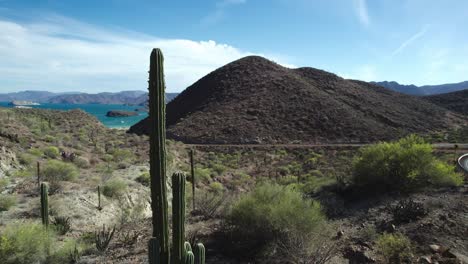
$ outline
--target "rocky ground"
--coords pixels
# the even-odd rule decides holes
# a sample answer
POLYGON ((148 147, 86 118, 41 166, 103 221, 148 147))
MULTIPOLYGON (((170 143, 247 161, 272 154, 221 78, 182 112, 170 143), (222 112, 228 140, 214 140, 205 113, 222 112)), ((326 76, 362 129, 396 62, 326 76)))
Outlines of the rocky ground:
MULTIPOLYGON (((240 257, 232 253, 226 243, 229 239, 225 234, 224 214, 233 200, 240 195, 249 191, 256 183, 266 179, 287 185, 296 183, 308 177, 319 179, 311 185, 307 192, 311 198, 321 201, 330 222, 335 227, 334 238, 330 241, 332 258, 328 263, 383 263, 382 257, 376 248, 376 238, 383 233, 402 233, 411 240, 412 252, 410 263, 467 263, 468 249, 468 186, 442 189, 427 189, 411 195, 394 194, 357 199, 330 187, 349 178, 352 158, 359 147, 328 147, 298 148, 270 146, 266 148, 244 147, 189 146, 178 142, 168 141, 169 160, 169 174, 177 170, 189 173, 188 150, 194 147, 197 181, 197 210, 191 210, 191 193, 188 193, 187 241, 203 241, 207 249, 207 263, 259 263, 248 257, 240 257), (404 210, 396 210, 397 206, 416 207, 420 214, 415 217, 407 216, 404 210), (224 194, 216 197, 208 196, 214 191, 224 194)), ((38 221, 40 215, 36 173, 36 160, 44 164, 51 160, 61 160, 60 156, 51 158, 37 152, 51 146, 67 152, 72 152, 89 162, 80 168, 77 180, 62 183, 59 191, 50 195, 51 217, 66 215, 71 218, 72 230, 58 239, 62 241, 73 238, 83 244, 79 263, 145 263, 147 259, 147 242, 151 234, 149 203, 149 188, 138 178, 148 172, 148 138, 144 136, 129 135, 123 131, 106 129, 81 112, 38 111, 27 109, 17 109, 8 115, 0 108, 0 118, 5 125, 0 138, 0 180, 8 179, 7 185, 1 185, 0 194, 16 195, 17 203, 7 211, 0 212, 0 230, 10 223, 18 221, 38 221), (118 197, 101 196, 101 210, 98 206, 97 185, 103 186, 115 178, 124 183, 126 191, 118 197), (104 226, 117 229, 108 249, 104 252, 97 251, 94 244, 94 233, 104 226), (114 149, 129 150, 130 156, 124 155, 114 149), (32 159, 25 163, 25 152, 32 159), (73 120, 84 120, 86 124, 73 120), (49 118, 53 121, 49 127, 49 118)), ((442 159, 452 163, 456 155, 449 148, 436 153, 442 159)))

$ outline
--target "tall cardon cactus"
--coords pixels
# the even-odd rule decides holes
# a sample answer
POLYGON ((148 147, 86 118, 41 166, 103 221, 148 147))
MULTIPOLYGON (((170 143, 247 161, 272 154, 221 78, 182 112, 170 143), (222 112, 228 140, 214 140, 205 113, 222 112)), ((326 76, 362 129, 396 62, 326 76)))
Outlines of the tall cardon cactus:
MULTIPOLYGON (((160 49, 153 49, 150 59, 149 84, 149 107, 150 113, 149 117, 150 123, 150 175, 151 199, 153 232, 153 236, 158 240, 157 244, 158 261, 155 263, 168 264, 170 260, 169 245, 168 210, 167 195, 166 176, 165 121, 165 87, 163 65, 163 55, 160 49)), ((156 245, 150 245, 150 249, 154 249, 156 245)), ((153 238, 149 243, 155 243, 153 238)))
POLYGON ((149 262, 152 264, 193 264, 195 263, 204 264, 205 252, 203 245, 198 243, 197 247, 196 254, 193 253, 189 243, 185 241, 185 175, 181 173, 173 173, 172 180, 173 201, 172 206, 173 214, 172 219, 173 223, 172 242, 172 254, 170 254, 167 192, 166 179, 165 118, 165 88, 163 66, 163 56, 161 50, 157 49, 153 49, 150 60, 149 83, 149 106, 150 112, 149 116, 150 126, 150 176, 151 198, 153 233, 153 237, 150 239, 148 247, 149 253, 149 262), (200 244, 203 250, 198 249, 200 244), (197 256, 202 253, 204 256, 197 256))

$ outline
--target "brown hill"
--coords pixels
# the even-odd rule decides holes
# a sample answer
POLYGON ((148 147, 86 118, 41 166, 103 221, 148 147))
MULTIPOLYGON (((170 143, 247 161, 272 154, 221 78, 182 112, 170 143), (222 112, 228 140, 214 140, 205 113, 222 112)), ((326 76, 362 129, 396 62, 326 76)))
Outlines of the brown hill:
POLYGON ((468 116, 468 89, 465 90, 447 93, 435 95, 428 96, 422 97, 432 103, 458 113, 468 116))
MULTIPOLYGON (((441 130, 467 121, 459 116, 419 98, 391 91, 382 87, 364 82, 344 79, 330 73, 312 68, 288 69, 259 56, 249 56, 225 65, 204 77, 189 87, 167 105, 168 137, 188 143, 313 143, 366 142, 393 139, 408 133, 441 130)), ((129 133, 148 134, 148 120, 144 120, 129 129, 129 133)))

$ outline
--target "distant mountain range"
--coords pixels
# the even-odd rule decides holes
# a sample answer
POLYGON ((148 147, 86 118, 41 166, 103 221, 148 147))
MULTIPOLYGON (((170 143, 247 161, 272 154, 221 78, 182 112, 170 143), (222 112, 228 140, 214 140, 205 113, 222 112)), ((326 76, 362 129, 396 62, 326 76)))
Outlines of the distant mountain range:
POLYGON ((446 84, 436 85, 423 85, 425 86, 407 85, 399 84, 398 82, 390 81, 385 81, 381 82, 371 82, 384 87, 392 90, 407 94, 414 95, 429 95, 440 94, 458 91, 468 89, 468 81, 457 83, 446 84))
MULTIPOLYGON (((76 92, 62 93, 55 93, 44 91, 22 91, 20 92, 0 94, 0 101, 10 102, 13 101, 30 101, 40 103, 52 103, 75 104, 124 104, 144 106, 148 99, 148 93, 143 91, 125 91, 114 93, 107 92, 103 93, 92 94, 76 92)), ((166 93, 167 99, 168 102, 177 96, 179 93, 166 93)))

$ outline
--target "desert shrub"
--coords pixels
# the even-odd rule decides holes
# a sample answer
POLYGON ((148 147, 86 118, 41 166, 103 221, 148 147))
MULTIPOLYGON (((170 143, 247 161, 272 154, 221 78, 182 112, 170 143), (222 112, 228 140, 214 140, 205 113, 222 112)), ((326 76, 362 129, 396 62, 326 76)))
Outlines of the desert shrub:
POLYGON ((57 160, 49 160, 43 167, 41 172, 43 176, 46 180, 51 182, 56 181, 71 181, 75 180, 78 176, 79 172, 75 165, 57 160))
POLYGON ((80 157, 78 157, 74 159, 73 162, 77 167, 85 169, 90 167, 90 163, 86 158, 80 157))
POLYGON ((19 169, 21 170, 16 170, 12 175, 13 177, 24 178, 29 177, 35 174, 32 169, 19 169))
POLYGON ((207 168, 202 168, 197 166, 194 170, 195 176, 195 180, 197 183, 201 181, 202 182, 206 183, 210 182, 212 173, 211 169, 207 168))
POLYGON ((373 225, 367 225, 361 229, 358 234, 360 239, 364 242, 374 242, 378 237, 378 233, 376 227, 373 225))
POLYGON ((9 182, 8 178, 0 178, 0 194, 3 190, 3 189, 7 187, 9 183, 9 182))
POLYGON ((54 159, 58 157, 60 153, 58 148, 53 146, 48 146, 50 147, 45 147, 43 150, 44 155, 49 158, 54 159))
POLYGON ((430 165, 433 169, 431 176, 431 182, 437 186, 457 186, 463 184, 463 177, 462 175, 455 172, 453 166, 451 166, 438 160, 436 160, 430 165))
POLYGON ((221 164, 220 164, 214 163, 216 164, 211 164, 211 167, 215 173, 219 176, 223 174, 227 169, 227 167, 221 164))
POLYGON ((71 229, 71 221, 69 217, 61 216, 57 216, 52 220, 52 224, 59 235, 64 235, 70 231, 71 229))
POLYGON ((219 182, 211 182, 209 186, 211 191, 218 192, 222 192, 224 189, 223 185, 219 182))
POLYGON ((14 195, 8 194, 0 194, 0 212, 3 211, 8 211, 12 206, 16 205, 16 198, 14 195))
POLYGON ((411 243, 409 239, 400 233, 391 234, 385 233, 379 237, 376 242, 376 247, 379 253, 383 256, 384 260, 388 263, 399 263, 407 261, 411 258, 412 254, 411 243))
POLYGON ((57 140, 57 138, 53 136, 49 135, 47 135, 44 137, 44 141, 51 143, 56 142, 57 140))
POLYGON ((62 244, 52 255, 48 257, 46 263, 51 264, 77 263, 81 256, 81 253, 83 250, 84 245, 83 245, 75 240, 70 238, 66 238, 62 244))
POLYGON ((95 157, 92 157, 89 161, 91 166, 94 166, 98 164, 99 163, 99 159, 95 157))
POLYGON ((102 158, 103 161, 107 162, 111 162, 114 158, 111 154, 105 154, 102 158))
POLYGON ((117 164, 117 168, 120 169, 125 169, 131 166, 130 165, 128 162, 121 162, 117 164))
POLYGON ((365 191, 374 192, 401 190, 407 191, 416 189, 430 183, 438 186, 442 185, 446 186, 462 184, 462 176, 454 172, 454 168, 443 164, 434 157, 432 153, 432 146, 416 135, 411 135, 396 142, 387 143, 387 142, 372 145, 363 148, 355 159, 353 165, 353 184, 360 189, 365 191))
POLYGON ((298 182, 298 177, 293 175, 286 175, 288 176, 283 176, 278 179, 277 182, 278 184, 283 185, 288 185, 293 184, 298 182))
POLYGON ((43 151, 37 148, 31 148, 28 152, 32 155, 37 156, 38 156, 38 157, 43 155, 44 153, 43 151))
POLYGON ((319 177, 307 175, 309 176, 306 177, 302 180, 301 189, 304 193, 309 194, 315 193, 321 190, 323 187, 331 185, 336 183, 336 179, 329 177, 319 177))
POLYGON ((395 206, 391 207, 390 208, 390 212, 392 213, 393 219, 396 223, 406 223, 414 221, 421 218, 427 214, 427 211, 422 203, 417 202, 407 199, 409 200, 403 200, 398 202, 395 206))
POLYGON ((129 194, 125 199, 119 199, 119 203, 118 203, 120 211, 119 210, 118 218, 120 226, 124 226, 130 224, 138 224, 144 217, 145 210, 148 204, 147 197, 142 195, 138 195, 132 198, 129 194))
POLYGON ((48 233, 41 224, 35 223, 22 223, 20 224, 11 224, 5 228, 3 232, 0 235, 0 257, 2 263, 9 264, 32 263, 44 263, 48 255, 47 251, 51 246, 53 242, 53 232, 48 233))
POLYGON ((115 162, 119 163, 121 162, 130 160, 134 158, 134 155, 130 150, 126 149, 114 149, 112 153, 113 159, 115 162))
POLYGON ((116 198, 120 197, 124 195, 127 189, 127 185, 123 180, 117 179, 111 179, 104 184, 103 189, 103 195, 108 196, 106 197, 116 198))
POLYGON ((105 252, 107 249, 114 235, 115 231, 115 225, 111 230, 110 228, 106 228, 104 224, 102 230, 100 230, 96 231, 95 236, 95 241, 96 249, 100 251, 101 252, 105 252))
POLYGON ((150 184, 150 176, 149 172, 145 172, 143 173, 134 180, 140 183, 145 186, 149 186, 150 184))
POLYGON ((196 209, 194 213, 202 216, 206 219, 211 219, 220 215, 223 211, 229 199, 225 193, 215 192, 209 192, 204 190, 200 190, 200 191, 196 193, 196 198, 195 203, 196 209))
POLYGON ((292 245, 286 241, 297 243, 297 239, 301 239, 302 244, 310 246, 314 237, 324 229, 327 224, 326 219, 318 202, 304 198, 300 192, 291 188, 269 183, 263 183, 234 203, 227 217, 227 222, 230 225, 234 241, 250 241, 242 244, 246 247, 244 250, 249 250, 256 249, 255 251, 261 250, 266 254, 272 253, 277 247, 288 248, 292 245))
POLYGON ((28 166, 32 164, 35 159, 36 158, 32 155, 27 153, 22 153, 18 155, 18 160, 21 165, 23 165, 28 166))

